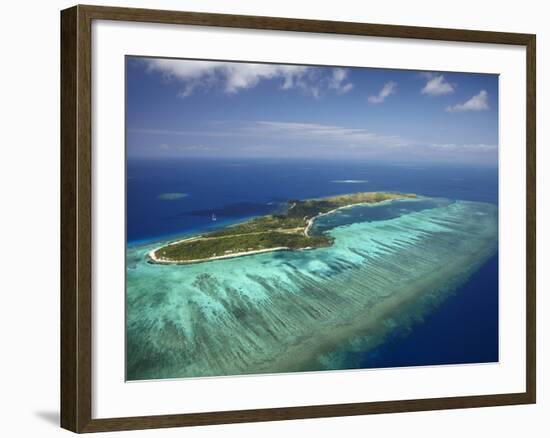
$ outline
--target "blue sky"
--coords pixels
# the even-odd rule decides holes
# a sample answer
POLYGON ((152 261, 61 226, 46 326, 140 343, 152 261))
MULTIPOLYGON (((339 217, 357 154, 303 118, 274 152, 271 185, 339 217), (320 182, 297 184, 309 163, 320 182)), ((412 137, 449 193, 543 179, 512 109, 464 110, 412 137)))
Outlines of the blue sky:
POLYGON ((380 69, 303 66, 127 57, 127 97, 126 112, 128 158, 161 158, 194 157, 223 158, 296 158, 452 162, 496 164, 498 149, 498 75, 380 69))

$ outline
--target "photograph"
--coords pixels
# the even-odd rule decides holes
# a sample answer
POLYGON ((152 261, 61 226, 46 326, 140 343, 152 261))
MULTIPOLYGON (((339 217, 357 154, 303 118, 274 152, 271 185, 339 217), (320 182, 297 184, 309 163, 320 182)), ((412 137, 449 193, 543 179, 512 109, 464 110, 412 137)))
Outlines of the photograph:
POLYGON ((3 252, 2 376, 3 435, 7 437, 51 438, 100 433, 98 437, 272 438, 362 436, 416 438, 545 438, 550 410, 550 379, 539 378, 550 362, 545 340, 550 338, 550 324, 545 324, 544 290, 550 289, 550 237, 549 178, 550 148, 543 146, 550 99, 545 44, 550 46, 550 27, 542 3, 529 0, 520 4, 466 0, 453 8, 434 0, 383 2, 230 1, 114 0, 81 4, 63 0, 4 3, 4 38, 2 160, 3 252))
POLYGON ((499 362, 499 75, 472 72, 426 71, 363 67, 262 63, 239 60, 185 59, 126 55, 125 60, 126 230, 125 353, 126 381, 312 372, 344 372, 348 370, 492 363, 499 362))

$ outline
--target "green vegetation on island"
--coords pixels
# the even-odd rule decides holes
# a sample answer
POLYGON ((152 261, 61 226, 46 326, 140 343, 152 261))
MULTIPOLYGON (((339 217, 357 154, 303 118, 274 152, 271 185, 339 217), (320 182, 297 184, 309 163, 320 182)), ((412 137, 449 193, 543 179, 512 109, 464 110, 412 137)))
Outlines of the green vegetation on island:
POLYGON ((163 193, 158 196, 158 199, 161 200, 172 201, 182 199, 188 196, 186 193, 173 192, 175 193, 163 193))
POLYGON ((362 192, 317 199, 301 200, 288 200, 288 208, 284 213, 264 216, 252 219, 240 224, 226 227, 200 236, 171 243, 150 252, 149 257, 153 263, 192 263, 251 254, 262 251, 308 249, 332 245, 332 239, 328 236, 322 235, 316 236, 310 235, 309 230, 313 222, 318 216, 343 208, 359 204, 374 203, 395 199, 416 197, 416 194, 407 194, 380 192, 362 192))

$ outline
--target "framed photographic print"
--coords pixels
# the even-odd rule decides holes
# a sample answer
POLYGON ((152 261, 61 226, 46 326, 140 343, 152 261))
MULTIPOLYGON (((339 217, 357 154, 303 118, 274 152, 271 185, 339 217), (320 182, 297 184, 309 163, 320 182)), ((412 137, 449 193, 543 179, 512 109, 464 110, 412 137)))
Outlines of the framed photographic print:
POLYGON ((76 432, 121 430, 535 403, 535 35, 90 6, 76 6, 61 12, 62 217, 61 360, 61 426, 76 432))

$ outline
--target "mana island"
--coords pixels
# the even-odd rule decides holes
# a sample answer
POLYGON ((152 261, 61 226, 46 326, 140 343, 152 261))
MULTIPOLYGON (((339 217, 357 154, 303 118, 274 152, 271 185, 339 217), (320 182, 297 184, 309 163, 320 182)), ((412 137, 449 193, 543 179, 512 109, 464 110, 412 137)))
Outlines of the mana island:
POLYGON ((381 202, 407 198, 417 198, 416 194, 409 194, 386 192, 361 192, 322 198, 302 200, 289 200, 285 211, 280 214, 271 214, 251 219, 242 223, 225 227, 215 231, 169 243, 148 253, 149 262, 159 264, 188 264, 251 255, 265 252, 285 250, 304 250, 329 246, 333 243, 333 239, 326 235, 312 235, 310 231, 315 219, 341 209, 364 204, 376 204, 381 202))

